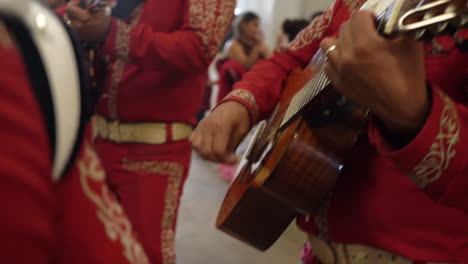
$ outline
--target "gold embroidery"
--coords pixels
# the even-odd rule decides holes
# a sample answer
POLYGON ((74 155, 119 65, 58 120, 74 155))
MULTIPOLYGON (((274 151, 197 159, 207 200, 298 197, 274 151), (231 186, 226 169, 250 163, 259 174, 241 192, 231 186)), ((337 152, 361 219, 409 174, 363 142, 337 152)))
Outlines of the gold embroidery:
POLYGON ((213 58, 218 51, 221 44, 225 37, 225 35, 234 15, 234 9, 236 4, 236 0, 225 0, 221 1, 217 0, 191 0, 189 12, 190 13, 189 20, 190 27, 195 30, 202 40, 206 55, 207 58, 213 58))
POLYGON ((423 159, 413 170, 409 175, 409 178, 415 182, 420 188, 423 188, 439 179, 442 175, 443 171, 447 169, 450 164, 451 159, 456 155, 455 145, 459 142, 461 125, 455 104, 449 97, 441 92, 439 92, 445 104, 442 114, 440 124, 439 133, 436 137, 436 142, 433 143, 428 154, 423 159))
POLYGON ((111 120, 118 120, 117 102, 118 94, 118 88, 125 68, 125 64, 128 60, 130 49, 130 33, 133 27, 136 25, 140 18, 143 8, 143 4, 140 4, 132 13, 133 18, 130 24, 128 24, 121 20, 117 20, 117 27, 115 48, 116 50, 116 60, 112 67, 112 75, 110 87, 108 94, 109 97, 108 102, 108 107, 109 115, 111 120))
POLYGON ((123 254, 128 261, 133 264, 145 264, 149 262, 141 245, 138 243, 133 235, 132 227, 122 208, 105 184, 105 173, 95 152, 89 144, 86 144, 84 148, 84 156, 77 161, 77 165, 80 173, 80 180, 84 193, 88 198, 97 208, 97 217, 104 225, 106 233, 111 241, 115 241, 119 240, 124 249, 123 254))
POLYGON ((247 90, 241 89, 236 89, 227 95, 226 98, 233 97, 237 97, 245 101, 251 106, 254 111, 254 120, 255 122, 258 116, 259 106, 257 103, 255 98, 251 92, 247 90))
POLYGON ((314 19, 308 27, 300 32, 296 38, 287 48, 293 51, 298 50, 306 46, 311 43, 315 40, 320 39, 327 28, 328 28, 332 21, 333 11, 333 6, 328 9, 320 16, 314 19))
MULTIPOLYGON (((320 16, 313 20, 309 26, 305 29, 301 31, 293 42, 289 45, 288 49, 294 51, 303 48, 314 41, 321 38, 326 30, 332 22, 333 18, 333 14, 335 6, 338 2, 338 1, 324 12, 322 16, 320 16)), ((349 13, 351 13, 355 11, 363 5, 367 1, 363 0, 344 0, 344 3, 347 5, 349 13)))
POLYGON ((130 171, 141 171, 153 174, 169 175, 165 198, 165 202, 163 214, 161 222, 162 227, 161 240, 161 247, 163 260, 163 264, 175 264, 175 235, 174 231, 180 195, 181 195, 182 185, 185 170, 184 166, 178 163, 172 162, 142 161, 135 161, 123 160, 123 167, 130 171))

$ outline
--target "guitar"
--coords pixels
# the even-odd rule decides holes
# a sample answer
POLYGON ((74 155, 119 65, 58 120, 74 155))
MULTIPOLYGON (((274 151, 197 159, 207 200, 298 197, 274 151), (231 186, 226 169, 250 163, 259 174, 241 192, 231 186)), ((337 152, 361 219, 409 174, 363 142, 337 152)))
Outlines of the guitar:
MULTIPOLYGON (((357 106, 336 92, 320 66, 327 60, 320 50, 312 60, 314 67, 293 70, 286 81, 280 101, 268 122, 263 121, 258 126, 247 150, 239 165, 236 175, 227 193, 217 218, 217 228, 261 250, 266 250, 276 241, 297 215, 312 215, 318 208, 335 183, 345 164, 346 158, 359 136, 367 120, 367 111, 357 106)), ((467 43, 458 36, 457 30, 468 27, 468 0, 438 0, 434 1, 412 0, 395 0, 383 7, 377 19, 377 29, 381 34, 389 36, 397 34, 413 34, 417 40, 432 41, 436 36, 447 34, 454 36, 461 50, 466 50, 467 43)))

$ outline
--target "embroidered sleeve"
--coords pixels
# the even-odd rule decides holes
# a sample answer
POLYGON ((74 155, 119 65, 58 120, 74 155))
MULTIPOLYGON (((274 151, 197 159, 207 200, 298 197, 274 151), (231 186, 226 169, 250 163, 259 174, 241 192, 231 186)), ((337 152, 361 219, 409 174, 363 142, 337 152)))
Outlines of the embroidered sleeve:
POLYGON ((204 72, 218 51, 231 23, 235 6, 235 0, 191 0, 186 3, 185 12, 180 14, 184 18, 184 22, 179 29, 168 33, 154 30, 154 25, 148 24, 138 18, 131 23, 114 20, 102 51, 103 55, 112 56, 137 64, 145 68, 165 71, 172 70, 180 72, 204 72), (121 50, 126 44, 129 50, 121 50))
POLYGON ((381 154, 386 156, 405 174, 419 187, 436 199, 440 199, 446 195, 450 185, 456 181, 461 186, 468 186, 467 168, 468 160, 468 138, 465 136, 468 135, 468 114, 466 106, 456 104, 454 100, 438 89, 433 89, 433 99, 431 112, 425 125, 417 137, 408 145, 402 149, 394 151, 387 144, 381 135, 379 130, 376 125, 371 124, 369 131, 370 140, 374 143, 381 154))
POLYGON ((255 98, 251 92, 247 90, 243 89, 236 89, 227 95, 221 102, 222 103, 228 101, 237 101, 237 102, 242 104, 243 105, 247 108, 249 112, 249 116, 251 121, 251 125, 255 124, 258 118, 258 105, 255 98))
POLYGON ((210 60, 216 55, 225 37, 228 28, 232 21, 234 13, 234 9, 236 4, 236 0, 190 0, 189 15, 189 27, 196 32, 202 41, 205 56, 210 60))

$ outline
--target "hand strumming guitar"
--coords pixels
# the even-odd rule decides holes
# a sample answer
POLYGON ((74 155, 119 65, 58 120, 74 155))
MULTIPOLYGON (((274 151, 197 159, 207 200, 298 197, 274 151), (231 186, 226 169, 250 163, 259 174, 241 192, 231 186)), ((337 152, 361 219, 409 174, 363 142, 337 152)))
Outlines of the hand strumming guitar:
POLYGON ((386 39, 378 34, 375 27, 375 17, 369 12, 361 11, 355 13, 347 24, 343 25, 338 39, 332 38, 327 38, 322 41, 321 46, 324 51, 329 50, 335 44, 336 48, 328 54, 328 62, 325 66, 325 70, 336 89, 359 105, 369 108, 372 113, 381 120, 385 128, 393 135, 397 135, 401 141, 408 142, 417 135, 425 122, 430 108, 430 100, 425 78, 424 57, 422 45, 408 37, 400 37, 392 39, 386 39))
POLYGON ((245 136, 249 131, 250 124, 249 113, 245 106, 237 102, 231 101, 220 104, 209 116, 202 120, 191 136, 190 139, 194 149, 199 153, 202 158, 217 162, 224 162, 232 164, 236 163, 237 159, 235 153, 237 147, 245 136))
POLYGON ((90 10, 81 8, 81 2, 84 0, 73 0, 68 3, 67 10, 67 14, 66 21, 76 32, 78 36, 82 41, 99 42, 104 41, 110 29, 112 19, 103 9, 93 13, 90 10))

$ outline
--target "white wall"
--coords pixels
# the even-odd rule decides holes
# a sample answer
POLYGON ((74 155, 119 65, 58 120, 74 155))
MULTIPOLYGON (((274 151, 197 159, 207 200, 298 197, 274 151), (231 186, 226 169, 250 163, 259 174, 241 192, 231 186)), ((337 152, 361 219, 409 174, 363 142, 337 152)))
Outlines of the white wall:
POLYGON ((334 1, 332 0, 304 0, 303 2, 303 6, 304 14, 306 17, 310 17, 311 14, 317 11, 322 10, 322 11, 328 8, 334 1))
POLYGON ((249 11, 257 12, 262 19, 262 28, 265 33, 266 42, 273 48, 276 42, 276 37, 280 30, 281 25, 286 18, 309 18, 312 13, 318 10, 322 10, 328 7, 334 0, 237 0, 237 6, 242 12, 249 11))

